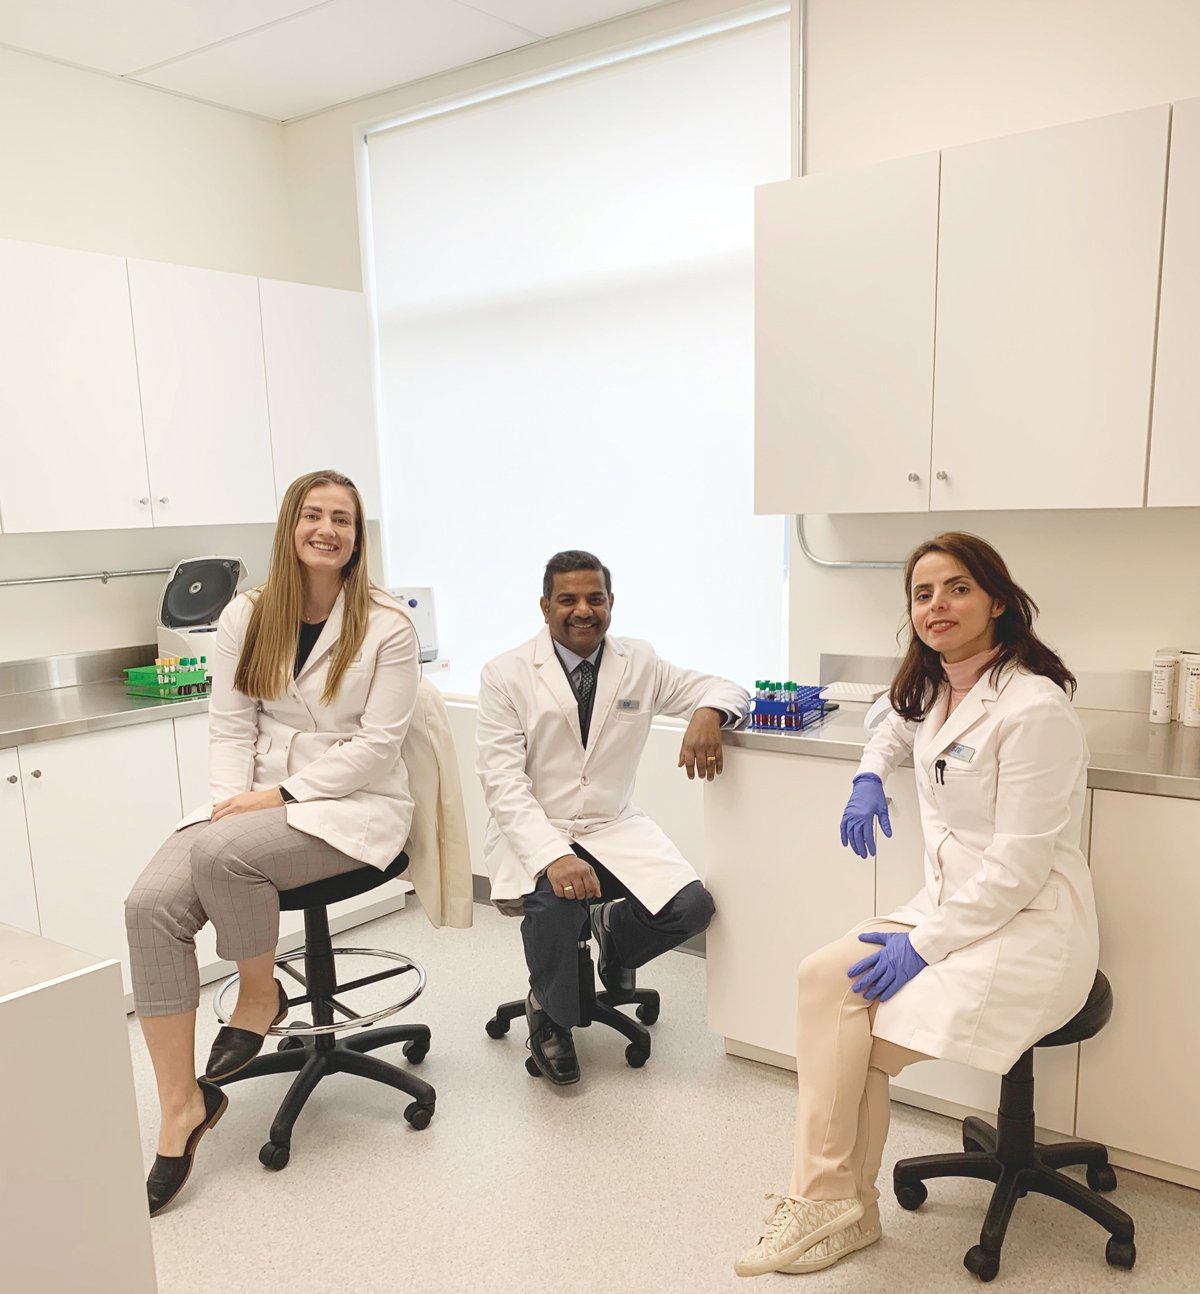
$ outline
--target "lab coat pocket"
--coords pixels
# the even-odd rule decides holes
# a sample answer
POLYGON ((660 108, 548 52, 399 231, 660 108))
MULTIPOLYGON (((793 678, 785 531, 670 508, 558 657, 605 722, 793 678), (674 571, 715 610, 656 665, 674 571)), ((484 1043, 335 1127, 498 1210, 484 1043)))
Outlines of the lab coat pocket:
POLYGON ((1057 885, 1049 883, 1025 906, 1025 911, 1038 911, 1053 910, 1057 908, 1059 894, 1057 885))

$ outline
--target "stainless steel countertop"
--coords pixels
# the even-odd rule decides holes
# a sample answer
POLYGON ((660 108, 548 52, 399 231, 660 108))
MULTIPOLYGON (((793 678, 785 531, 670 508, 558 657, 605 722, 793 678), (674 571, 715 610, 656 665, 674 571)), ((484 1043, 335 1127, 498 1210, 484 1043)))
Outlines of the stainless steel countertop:
MULTIPOLYGON (((1093 788, 1200 800, 1200 728, 1185 728, 1181 724, 1153 725, 1144 717, 1132 712, 1078 709, 1091 752, 1087 785, 1093 788)), ((205 695, 176 701, 129 696, 122 680, 113 680, 0 696, 0 748, 205 712, 209 701, 205 695)), ((868 706, 843 702, 837 712, 800 734, 724 731, 726 745, 769 751, 859 761, 866 741, 862 725, 868 706)))
POLYGON ((132 696, 127 693, 124 680, 113 680, 0 696, 0 748, 154 721, 208 711, 207 695, 175 700, 132 696))
MULTIPOLYGON (((1200 800, 1200 728, 1187 728, 1179 723, 1152 725, 1145 716, 1130 712, 1079 708, 1078 712, 1091 754, 1087 781, 1090 788, 1200 800)), ((868 705, 843 702, 838 710, 819 723, 798 734, 756 732, 750 729, 723 732, 724 744, 751 749, 859 761, 867 739, 862 726, 868 705)))

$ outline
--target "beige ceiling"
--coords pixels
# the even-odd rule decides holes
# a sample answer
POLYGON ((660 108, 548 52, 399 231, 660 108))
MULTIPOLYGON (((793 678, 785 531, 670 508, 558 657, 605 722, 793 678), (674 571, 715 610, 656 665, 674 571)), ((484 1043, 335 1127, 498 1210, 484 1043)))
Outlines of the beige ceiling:
POLYGON ((0 44, 281 121, 331 106, 649 6, 657 0, 325 0, 320 4, 291 0, 0 0, 0 44))

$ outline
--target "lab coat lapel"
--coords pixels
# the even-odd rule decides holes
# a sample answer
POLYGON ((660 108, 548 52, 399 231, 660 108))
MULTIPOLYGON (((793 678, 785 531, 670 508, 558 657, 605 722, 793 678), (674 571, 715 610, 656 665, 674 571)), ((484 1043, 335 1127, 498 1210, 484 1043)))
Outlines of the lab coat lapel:
MULTIPOLYGON (((535 663, 542 681, 549 690, 562 710, 569 726, 581 748, 583 744, 579 723, 578 704, 562 663, 556 652, 548 627, 540 632, 535 643, 535 663)), ((595 731, 595 708, 593 712, 592 730, 595 731)))
POLYGON ((596 691, 589 728, 589 739, 584 761, 585 766, 597 746, 604 723, 615 700, 626 668, 628 658, 616 641, 606 639, 596 682, 596 691))
POLYGON ((299 684, 319 662, 336 644, 340 636, 344 611, 344 589, 338 595, 333 608, 316 642, 295 682, 299 684))
MULTIPOLYGON (((992 672, 989 668, 955 710, 945 721, 930 741, 921 756, 927 770, 939 755, 951 746, 975 724, 985 717, 1011 678, 1016 666, 1010 662, 1003 670, 997 683, 992 683, 992 672)), ((937 705, 944 707, 948 706, 949 694, 948 688, 943 688, 943 695, 938 698, 937 705)))

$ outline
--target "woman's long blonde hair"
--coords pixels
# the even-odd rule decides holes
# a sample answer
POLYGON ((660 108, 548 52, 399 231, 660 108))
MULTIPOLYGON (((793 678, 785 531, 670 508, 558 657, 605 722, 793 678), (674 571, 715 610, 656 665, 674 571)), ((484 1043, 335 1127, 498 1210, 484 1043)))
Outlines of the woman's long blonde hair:
POLYGON ((378 591, 369 581, 366 532, 361 496, 351 479, 331 469, 308 473, 292 482, 285 493, 275 531, 267 581, 249 594, 254 606, 235 673, 234 686, 244 695, 262 700, 276 700, 286 692, 296 657, 305 593, 303 568, 295 549, 294 535, 307 494, 316 486, 331 485, 342 487, 352 496, 355 508, 355 551, 342 572, 343 618, 340 636, 328 670, 322 703, 328 705, 335 699, 346 669, 361 649, 368 625, 371 603, 391 607, 390 603, 373 596, 378 591))

